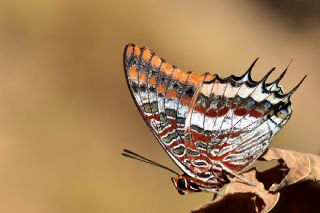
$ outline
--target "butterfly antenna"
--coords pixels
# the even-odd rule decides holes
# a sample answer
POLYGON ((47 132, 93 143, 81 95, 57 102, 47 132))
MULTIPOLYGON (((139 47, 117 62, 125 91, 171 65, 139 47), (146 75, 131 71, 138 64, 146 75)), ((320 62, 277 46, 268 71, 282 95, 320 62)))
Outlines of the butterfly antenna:
POLYGON ((175 171, 169 168, 158 163, 153 161, 138 154, 132 151, 125 149, 122 150, 124 151, 120 154, 123 156, 130 158, 146 163, 162 168, 171 172, 177 175, 178 176, 180 175, 175 171))

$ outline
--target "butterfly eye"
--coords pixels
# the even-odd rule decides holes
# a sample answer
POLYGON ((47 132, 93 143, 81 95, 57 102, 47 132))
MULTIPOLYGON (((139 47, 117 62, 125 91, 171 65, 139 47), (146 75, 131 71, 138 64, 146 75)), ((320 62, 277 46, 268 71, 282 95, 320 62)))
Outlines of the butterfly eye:
POLYGON ((179 180, 178 178, 177 185, 178 190, 179 189, 186 190, 187 188, 187 184, 185 179, 184 178, 180 178, 179 180))

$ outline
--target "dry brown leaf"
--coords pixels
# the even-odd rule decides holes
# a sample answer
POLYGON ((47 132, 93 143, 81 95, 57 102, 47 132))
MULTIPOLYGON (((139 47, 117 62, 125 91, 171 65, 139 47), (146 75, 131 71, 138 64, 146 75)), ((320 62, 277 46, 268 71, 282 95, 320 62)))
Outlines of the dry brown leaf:
POLYGON ((250 185, 239 182, 239 179, 235 178, 233 180, 230 184, 228 184, 225 190, 224 195, 219 197, 211 202, 193 211, 199 213, 207 212, 218 211, 217 208, 223 210, 223 212, 233 212, 237 211, 246 212, 267 212, 272 209, 279 199, 280 193, 271 193, 265 190, 263 183, 259 182, 256 177, 256 169, 251 169, 251 170, 242 174, 244 178, 248 181, 254 185, 250 185))
POLYGON ((320 178, 320 157, 315 155, 287 150, 277 149, 269 149, 261 158, 268 161, 273 160, 278 160, 282 159, 288 168, 289 172, 285 177, 279 184, 275 183, 269 188, 269 191, 277 191, 286 186, 302 181, 313 181, 317 184, 319 184, 320 178))
POLYGON ((254 168, 241 174, 241 175, 254 185, 249 185, 239 181, 236 177, 227 185, 223 196, 219 196, 212 201, 192 211, 197 213, 212 212, 318 212, 318 199, 320 196, 320 157, 315 155, 280 149, 270 149, 260 158, 267 161, 278 160, 280 164, 263 172, 259 172, 254 168))

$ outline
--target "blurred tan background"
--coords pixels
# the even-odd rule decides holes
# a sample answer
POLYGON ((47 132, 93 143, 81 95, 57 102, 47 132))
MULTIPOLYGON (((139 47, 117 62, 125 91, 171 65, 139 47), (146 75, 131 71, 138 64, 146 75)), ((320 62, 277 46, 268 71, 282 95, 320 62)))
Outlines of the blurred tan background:
POLYGON ((260 78, 274 65, 278 69, 270 78, 275 79, 293 58, 289 71, 282 81, 285 91, 289 91, 308 73, 307 79, 293 97, 294 112, 290 121, 274 140, 272 146, 320 154, 319 134, 320 76, 320 18, 319 3, 310 1, 285 1, 281 3, 274 1, 232 1, 202 1, 150 0, 140 1, 54 0, 50 1, 30 0, 0 0, 0 212, 43 212, 89 213, 116 212, 186 212, 210 200, 213 195, 204 193, 180 197, 170 180, 171 174, 163 170, 121 157, 122 148, 128 148, 179 171, 162 150, 140 116, 130 96, 124 77, 122 63, 122 50, 127 43, 134 42, 141 46, 147 46, 171 63, 185 70, 218 73, 222 76, 241 75, 258 55, 260 59, 253 73, 255 80, 260 78))

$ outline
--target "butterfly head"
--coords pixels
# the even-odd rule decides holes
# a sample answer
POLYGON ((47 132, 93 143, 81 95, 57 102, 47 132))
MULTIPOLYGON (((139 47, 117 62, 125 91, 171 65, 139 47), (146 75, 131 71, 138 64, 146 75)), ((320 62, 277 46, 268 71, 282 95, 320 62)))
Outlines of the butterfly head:
POLYGON ((195 192, 200 192, 202 191, 197 184, 193 181, 192 180, 189 176, 185 175, 181 175, 177 177, 172 177, 171 179, 173 183, 177 190, 178 190, 179 194, 183 195, 195 192))

